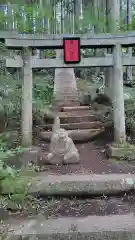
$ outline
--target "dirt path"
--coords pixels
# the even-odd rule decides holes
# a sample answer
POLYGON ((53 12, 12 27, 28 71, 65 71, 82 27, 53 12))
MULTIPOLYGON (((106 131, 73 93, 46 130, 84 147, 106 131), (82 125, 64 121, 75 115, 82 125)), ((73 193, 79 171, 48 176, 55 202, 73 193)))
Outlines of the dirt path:
POLYGON ((95 143, 97 142, 89 142, 91 143, 79 144, 76 145, 79 151, 80 155, 80 160, 81 160, 79 164, 66 165, 54 166, 46 165, 44 169, 49 174, 102 174, 107 173, 105 174, 114 173, 135 173, 135 165, 130 165, 127 163, 118 164, 118 162, 113 162, 108 159, 107 158, 105 154, 105 149, 104 145, 102 146, 95 143))

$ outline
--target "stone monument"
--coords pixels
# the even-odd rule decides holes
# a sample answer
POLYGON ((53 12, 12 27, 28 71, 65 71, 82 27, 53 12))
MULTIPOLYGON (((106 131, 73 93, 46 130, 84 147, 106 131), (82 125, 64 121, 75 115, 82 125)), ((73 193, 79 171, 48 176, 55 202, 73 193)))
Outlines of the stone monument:
POLYGON ((78 151, 73 142, 71 138, 69 138, 68 133, 67 131, 61 128, 60 127, 60 121, 59 117, 56 117, 54 123, 53 130, 50 147, 50 152, 47 157, 47 162, 50 164, 55 164, 53 165, 62 164, 74 164, 79 162, 79 160, 80 160, 78 151))

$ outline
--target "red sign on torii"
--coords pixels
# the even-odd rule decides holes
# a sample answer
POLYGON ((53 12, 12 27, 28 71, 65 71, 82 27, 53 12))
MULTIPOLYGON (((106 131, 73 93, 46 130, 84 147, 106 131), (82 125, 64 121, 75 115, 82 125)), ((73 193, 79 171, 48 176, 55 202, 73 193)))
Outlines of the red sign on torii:
POLYGON ((64 62, 67 64, 72 64, 79 63, 81 60, 80 44, 80 38, 74 37, 76 38, 72 37, 66 37, 64 38, 63 39, 64 56, 64 62))

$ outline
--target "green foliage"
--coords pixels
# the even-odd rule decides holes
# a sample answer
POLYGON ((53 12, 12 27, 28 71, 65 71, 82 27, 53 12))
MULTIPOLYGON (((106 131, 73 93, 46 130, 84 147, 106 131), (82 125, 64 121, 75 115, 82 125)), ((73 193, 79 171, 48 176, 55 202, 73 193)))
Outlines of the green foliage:
MULTIPOLYGON (((15 129, 20 128, 21 118, 21 96, 22 94, 21 83, 19 83, 10 76, 9 75, 9 80, 10 84, 7 88, 7 94, 6 96, 3 94, 5 90, 6 86, 2 87, 2 94, 4 95, 0 101, 0 115, 1 127, 1 131, 5 131, 7 129, 15 129)), ((38 78, 40 79, 36 79, 36 82, 39 81, 39 83, 34 84, 33 91, 33 118, 38 118, 39 116, 40 109, 46 108, 52 104, 53 98, 53 83, 47 84, 45 79, 43 82, 42 77, 38 78)), ((8 81, 5 76, 1 75, 0 79, 1 85, 6 85, 3 83, 8 81)))
POLYGON ((126 142, 122 143, 118 143, 120 144, 116 143, 113 143, 113 146, 116 147, 125 149, 130 150, 135 150, 135 146, 127 142, 125 143, 126 142))
POLYGON ((133 99, 134 100, 129 100, 125 101, 125 107, 126 121, 126 125, 127 129, 132 136, 132 133, 135 133, 135 100, 133 99))
POLYGON ((0 207, 6 208, 13 210, 14 208, 16 209, 19 205, 24 203, 28 197, 28 190, 30 186, 29 181, 30 177, 26 176, 24 177, 26 178, 21 179, 21 174, 22 174, 21 170, 18 172, 14 169, 11 167, 7 165, 6 160, 9 157, 14 156, 18 153, 20 153, 24 152, 25 149, 20 146, 15 149, 10 149, 9 151, 7 145, 6 147, 6 142, 5 142, 1 140, 0 143, 0 207))
POLYGON ((110 100, 109 97, 104 94, 98 94, 93 101, 99 104, 104 104, 102 105, 111 106, 112 105, 110 100))
POLYGON ((35 84, 34 87, 33 92, 33 96, 35 101, 42 101, 43 105, 50 105, 52 103, 53 95, 53 85, 46 84, 48 85, 44 86, 43 86, 39 84, 35 84))
POLYGON ((10 178, 6 177, 2 182, 1 185, 2 193, 7 195, 14 194, 12 195, 18 194, 16 195, 20 194, 26 196, 31 185, 30 181, 30 177, 29 176, 21 177, 20 178, 19 174, 15 174, 17 175, 13 178, 14 177, 8 177, 10 178))

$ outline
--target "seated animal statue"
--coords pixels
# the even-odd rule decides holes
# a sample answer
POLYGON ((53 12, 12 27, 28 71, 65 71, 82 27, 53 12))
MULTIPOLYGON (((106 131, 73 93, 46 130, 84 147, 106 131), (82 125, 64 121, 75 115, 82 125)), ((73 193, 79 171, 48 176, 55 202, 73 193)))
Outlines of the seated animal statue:
POLYGON ((78 163, 80 159, 79 158, 79 154, 77 149, 74 144, 72 140, 68 135, 67 131, 63 129, 59 128, 57 131, 56 128, 52 136, 50 148, 50 152, 48 155, 48 160, 47 158, 48 163, 53 164, 73 164, 78 163))

